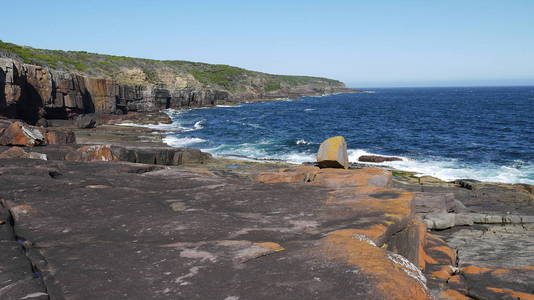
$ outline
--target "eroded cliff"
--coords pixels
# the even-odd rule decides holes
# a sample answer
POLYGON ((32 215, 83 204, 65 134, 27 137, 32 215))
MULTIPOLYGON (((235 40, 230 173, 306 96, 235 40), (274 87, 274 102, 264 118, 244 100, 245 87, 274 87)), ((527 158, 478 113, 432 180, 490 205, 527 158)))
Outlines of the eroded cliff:
POLYGON ((19 118, 31 123, 36 123, 41 119, 69 118, 76 114, 91 113, 125 113, 129 111, 146 112, 169 108, 198 107, 254 99, 301 96, 354 91, 346 88, 340 81, 323 78, 299 76, 272 75, 224 65, 214 65, 181 61, 162 61, 67 51, 37 49, 0 42, 0 114, 15 118, 19 118))

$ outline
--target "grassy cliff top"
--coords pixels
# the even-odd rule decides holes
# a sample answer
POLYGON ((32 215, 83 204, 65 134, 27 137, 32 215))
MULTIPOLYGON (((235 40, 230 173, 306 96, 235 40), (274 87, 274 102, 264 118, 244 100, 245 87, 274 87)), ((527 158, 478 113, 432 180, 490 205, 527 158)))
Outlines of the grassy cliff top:
POLYGON ((171 87, 191 87, 196 86, 217 88, 227 90, 231 92, 255 89, 268 93, 287 88, 309 85, 318 87, 343 88, 344 84, 339 81, 326 78, 303 76, 276 75, 252 71, 232 66, 175 60, 157 60, 98 54, 81 51, 69 51, 38 49, 0 41, 0 57, 10 57, 21 61, 25 63, 37 65, 61 71, 75 72, 87 76, 111 78, 123 83, 136 84, 153 84, 171 87))

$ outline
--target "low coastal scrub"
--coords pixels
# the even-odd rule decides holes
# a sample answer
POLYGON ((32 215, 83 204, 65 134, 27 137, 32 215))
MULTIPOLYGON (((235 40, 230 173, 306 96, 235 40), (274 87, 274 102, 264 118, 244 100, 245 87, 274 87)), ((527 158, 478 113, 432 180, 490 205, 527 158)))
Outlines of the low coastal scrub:
POLYGON ((96 77, 111 78, 123 83, 148 84, 153 84, 176 88, 177 83, 188 86, 209 87, 233 92, 251 89, 266 92, 276 92, 285 87, 312 86, 322 88, 344 88, 343 82, 325 78, 304 76, 275 75, 252 71, 228 65, 214 64, 176 60, 158 60, 98 54, 81 51, 71 51, 39 49, 0 41, 0 57, 8 57, 19 60, 25 63, 37 65, 62 71, 75 72, 84 75, 96 77), (131 76, 125 75, 132 70, 139 70, 144 73, 143 80, 132 81, 131 76))

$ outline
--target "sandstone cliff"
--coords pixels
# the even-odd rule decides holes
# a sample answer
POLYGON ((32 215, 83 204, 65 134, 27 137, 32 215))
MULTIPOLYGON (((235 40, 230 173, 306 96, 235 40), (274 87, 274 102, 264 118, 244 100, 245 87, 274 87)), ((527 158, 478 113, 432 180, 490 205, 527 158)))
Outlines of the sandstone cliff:
POLYGON ((224 65, 214 65, 181 61, 163 61, 104 55, 81 52, 36 49, 7 43, 0 42, 0 114, 34 123, 43 118, 52 119, 69 118, 76 114, 91 113, 125 113, 129 111, 143 112, 171 108, 207 106, 250 99, 254 99, 312 95, 340 92, 351 92, 341 82, 329 79, 313 77, 274 75, 251 71, 224 65))

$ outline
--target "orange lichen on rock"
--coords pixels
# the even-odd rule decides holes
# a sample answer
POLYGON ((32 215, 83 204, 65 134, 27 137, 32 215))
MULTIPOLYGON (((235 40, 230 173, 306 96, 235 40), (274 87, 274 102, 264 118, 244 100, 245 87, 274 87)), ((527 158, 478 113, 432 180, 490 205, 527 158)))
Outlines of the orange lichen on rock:
POLYGON ((277 252, 285 250, 280 244, 273 242, 262 242, 258 243, 254 243, 255 246, 259 246, 264 248, 268 248, 272 250, 273 252, 277 252))
POLYGON ((448 289, 443 291, 440 294, 440 299, 460 300, 468 300, 472 298, 470 298, 455 290, 448 289))
POLYGON ((463 268, 461 268, 461 272, 467 274, 477 274, 484 273, 492 270, 491 269, 472 265, 471 265, 463 268))
POLYGON ((287 183, 308 182, 313 180, 316 174, 320 169, 316 167, 312 167, 307 166, 303 167, 289 168, 280 169, 276 171, 272 172, 264 172, 259 174, 255 176, 254 180, 258 182, 269 183, 287 183))
POLYGON ((354 235, 359 231, 352 229, 345 229, 332 232, 322 241, 321 253, 330 259, 342 260, 345 263, 357 266, 363 272, 368 275, 376 281, 376 285, 377 293, 381 293, 381 296, 387 299, 432 299, 424 284, 417 279, 415 275, 409 275, 408 268, 397 263, 388 257, 388 252, 384 249, 377 247, 368 241, 354 235))
POLYGON ((380 186, 386 187, 391 185, 392 176, 390 172, 382 169, 374 168, 366 168, 364 169, 351 170, 337 169, 322 169, 318 171, 312 183, 333 188, 346 187, 380 186))
POLYGON ((516 291, 510 289, 506 289, 491 287, 487 287, 486 289, 493 292, 500 294, 504 294, 518 299, 525 300, 534 300, 534 294, 527 293, 516 291))
POLYGON ((447 246, 446 242, 434 235, 427 232, 425 239, 425 251, 426 259, 427 263, 431 264, 448 265, 454 265, 456 262, 456 254, 455 250, 447 246))
POLYGON ((420 269, 425 270, 427 263, 432 264, 437 264, 437 261, 435 260, 426 253, 425 245, 426 245, 428 233, 427 234, 427 229, 425 225, 422 221, 420 217, 416 217, 414 220, 415 225, 418 227, 419 236, 418 245, 418 251, 417 264, 420 269))
POLYGON ((376 168, 368 168, 355 170, 337 169, 332 168, 320 169, 316 167, 306 166, 285 168, 269 172, 262 172, 254 177, 255 181, 266 183, 285 183, 310 182, 315 184, 333 188, 348 187, 383 186, 383 187, 390 186, 392 178, 391 172, 376 168))
POLYGON ((491 272, 493 273, 491 274, 496 275, 500 275, 505 274, 511 271, 507 269, 497 269, 491 272))
POLYGON ((437 271, 431 273, 431 276, 434 278, 441 279, 447 281, 451 277, 454 272, 454 270, 448 265, 444 265, 437 271))
POLYGON ((326 204, 331 205, 342 206, 346 213, 354 210, 360 213, 369 214, 378 217, 386 217, 382 220, 389 220, 395 223, 413 215, 413 194, 406 191, 381 187, 362 187, 356 189, 352 188, 344 189, 338 189, 331 192, 326 204))
POLYGON ((118 159, 113 153, 109 145, 89 145, 87 146, 83 146, 72 152, 66 155, 65 160, 74 161, 113 161, 118 159))
POLYGON ((438 246, 430 248, 429 247, 429 251, 437 251, 442 253, 448 258, 450 262, 449 264, 450 264, 456 261, 456 252, 451 248, 445 245, 441 245, 443 246, 438 246))
POLYGON ((366 236, 376 244, 380 244, 387 230, 387 227, 382 224, 374 224, 369 227, 360 229, 353 229, 354 233, 366 236))

